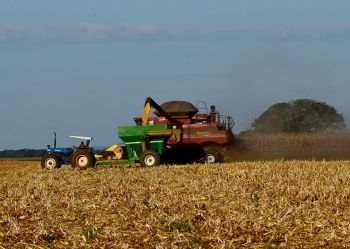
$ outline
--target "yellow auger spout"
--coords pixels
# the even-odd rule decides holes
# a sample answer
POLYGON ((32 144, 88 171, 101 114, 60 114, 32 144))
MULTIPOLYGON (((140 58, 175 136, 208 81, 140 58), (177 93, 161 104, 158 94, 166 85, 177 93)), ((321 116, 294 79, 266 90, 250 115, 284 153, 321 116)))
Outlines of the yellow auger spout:
POLYGON ((143 126, 147 125, 148 121, 149 114, 151 109, 151 104, 150 102, 146 102, 144 106, 142 121, 142 126, 143 126))

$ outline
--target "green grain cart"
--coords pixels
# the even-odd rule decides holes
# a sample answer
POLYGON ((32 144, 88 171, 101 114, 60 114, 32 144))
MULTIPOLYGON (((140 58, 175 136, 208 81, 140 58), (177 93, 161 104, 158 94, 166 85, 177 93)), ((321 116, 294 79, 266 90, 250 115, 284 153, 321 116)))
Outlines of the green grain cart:
POLYGON ((168 125, 146 125, 144 126, 123 126, 118 128, 118 136, 123 141, 123 145, 118 146, 118 145, 111 146, 112 150, 107 149, 99 154, 95 155, 98 160, 97 164, 100 165, 126 164, 130 164, 139 162, 142 166, 155 166, 159 165, 168 139, 178 130, 174 129, 168 129, 168 125), (119 158, 114 156, 118 154, 118 150, 123 156, 119 158))

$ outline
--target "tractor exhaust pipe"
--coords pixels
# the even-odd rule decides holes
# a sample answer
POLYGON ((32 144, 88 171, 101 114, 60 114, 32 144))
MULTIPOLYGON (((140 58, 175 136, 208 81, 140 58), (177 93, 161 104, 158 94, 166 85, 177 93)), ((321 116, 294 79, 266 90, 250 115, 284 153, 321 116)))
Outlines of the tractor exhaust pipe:
POLYGON ((56 141, 57 143, 56 136, 56 132, 54 132, 54 148, 56 148, 56 143, 57 145, 56 141))

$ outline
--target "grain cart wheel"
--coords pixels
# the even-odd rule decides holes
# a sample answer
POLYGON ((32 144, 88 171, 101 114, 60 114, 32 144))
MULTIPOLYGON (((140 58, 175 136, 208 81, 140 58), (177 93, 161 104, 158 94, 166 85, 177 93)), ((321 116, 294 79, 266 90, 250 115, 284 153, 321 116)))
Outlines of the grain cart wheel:
POLYGON ((87 169, 89 167, 93 167, 96 161, 94 156, 90 151, 86 150, 79 150, 75 152, 74 152, 71 158, 71 164, 73 168, 77 168, 76 167, 83 170, 83 169, 87 169))
POLYGON ((140 164, 143 166, 147 167, 158 166, 160 163, 160 156, 157 152, 150 150, 146 150, 148 151, 143 152, 140 157, 140 164))
POLYGON ((47 154, 43 156, 41 160, 41 165, 43 169, 47 169, 51 170, 56 168, 60 168, 62 164, 61 160, 60 159, 57 155, 53 154, 47 154))
POLYGON ((223 161, 223 157, 221 153, 220 153, 218 148, 216 147, 218 146, 211 145, 209 146, 204 146, 203 148, 204 152, 204 156, 205 156, 204 160, 206 164, 211 164, 221 162, 223 161))

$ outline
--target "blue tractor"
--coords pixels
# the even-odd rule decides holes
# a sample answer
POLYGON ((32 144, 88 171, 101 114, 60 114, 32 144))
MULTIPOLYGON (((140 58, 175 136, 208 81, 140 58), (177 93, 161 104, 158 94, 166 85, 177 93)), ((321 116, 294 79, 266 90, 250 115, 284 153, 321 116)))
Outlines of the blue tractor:
POLYGON ((89 147, 92 137, 78 136, 69 136, 78 139, 83 140, 79 147, 59 148, 56 145, 56 134, 54 131, 54 144, 52 148, 49 144, 47 147, 46 153, 42 156, 41 160, 41 164, 42 168, 47 169, 57 169, 64 165, 70 164, 74 168, 84 169, 95 166, 96 161, 93 149, 89 147))

